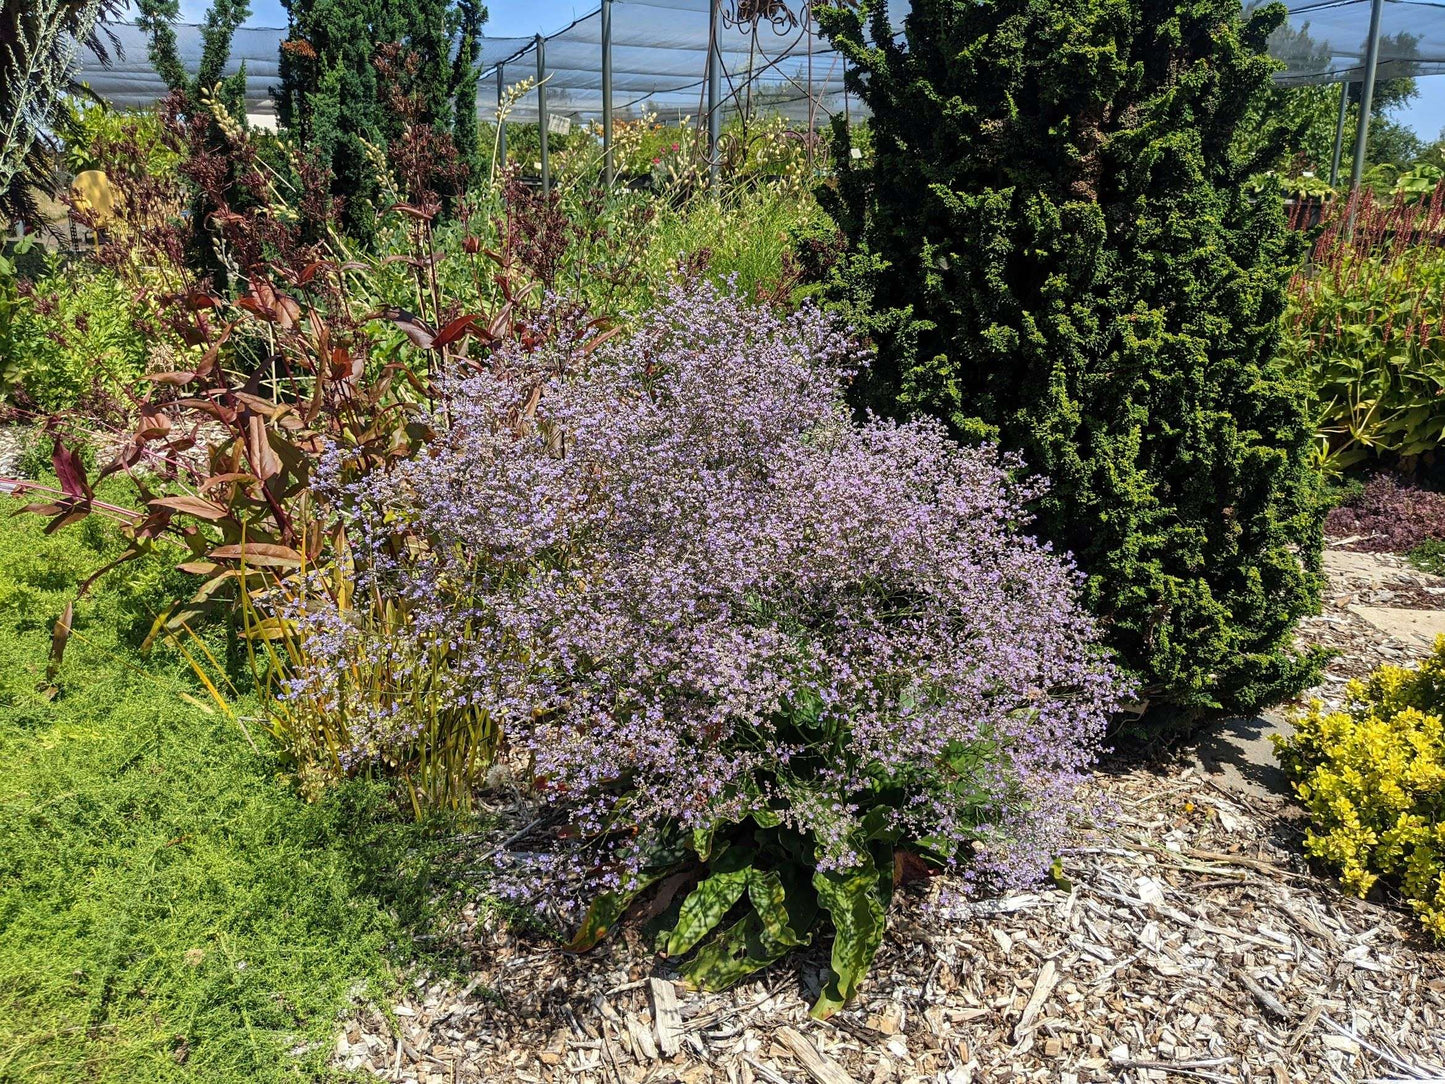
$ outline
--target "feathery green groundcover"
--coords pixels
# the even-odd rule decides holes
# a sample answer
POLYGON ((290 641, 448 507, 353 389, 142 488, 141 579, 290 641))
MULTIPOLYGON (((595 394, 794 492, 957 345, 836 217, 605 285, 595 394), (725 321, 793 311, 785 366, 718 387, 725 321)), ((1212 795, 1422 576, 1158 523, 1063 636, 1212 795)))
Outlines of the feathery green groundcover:
POLYGON ((1250 710, 1306 686, 1319 661, 1290 651, 1293 623, 1317 605, 1321 518, 1304 391, 1276 358, 1288 276, 1296 254, 1277 187, 1246 184, 1273 159, 1271 133, 1252 130, 1250 103, 1269 86, 1265 37, 1284 15, 1277 3, 1241 19, 1238 0, 914 0, 902 39, 893 38, 880 0, 822 9, 821 24, 850 60, 850 85, 871 109, 872 154, 854 161, 842 129, 838 181, 824 203, 851 242, 829 292, 881 348, 860 404, 895 413, 932 412, 963 437, 996 437, 1054 483, 1038 508, 1040 533, 1074 553, 1088 577, 1086 598, 1148 698, 1192 714, 1213 709, 1250 710))
POLYGON ((272 757, 252 750, 234 723, 207 710, 183 663, 173 657, 140 658, 133 649, 175 575, 160 558, 109 577, 76 610, 75 629, 54 700, 41 694, 52 622, 82 577, 118 551, 117 541, 96 519, 46 538, 37 518, 0 516, 0 878, 0 1082, 256 1081, 325 1079, 337 1019, 353 991, 390 983, 389 946, 406 944, 407 920, 427 893, 420 873, 407 880, 426 848, 392 817, 383 790, 356 782, 314 807, 302 803, 279 776, 272 757))

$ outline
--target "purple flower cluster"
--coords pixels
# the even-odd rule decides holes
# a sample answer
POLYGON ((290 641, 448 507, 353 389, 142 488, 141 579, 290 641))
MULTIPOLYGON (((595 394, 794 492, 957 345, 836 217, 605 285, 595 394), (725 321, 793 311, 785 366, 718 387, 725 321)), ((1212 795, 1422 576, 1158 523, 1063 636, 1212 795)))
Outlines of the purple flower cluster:
MULTIPOLYGON (((706 828, 765 808, 814 840, 821 869, 851 865, 870 795, 895 793, 889 826, 1006 884, 1031 880, 1046 868, 1118 692, 1116 673, 1096 647, 1093 626, 1074 601, 1079 579, 1069 562, 1020 532, 1035 484, 1018 482, 1018 461, 952 443, 935 422, 854 421, 842 392, 861 359, 829 317, 810 307, 782 316, 702 285, 681 286, 627 334, 590 349, 587 331, 551 336, 544 347, 505 349, 490 372, 453 377, 438 441, 388 473, 330 489, 356 555, 356 593, 393 600, 409 614, 405 629, 386 633, 444 650, 447 670, 437 692, 501 721, 509 745, 530 756, 541 791, 567 806, 581 839, 647 838, 664 828, 706 828)), ((312 606, 310 659, 295 681, 331 691, 354 653, 415 656, 416 646, 354 642, 371 634, 312 606)), ((359 712, 350 756, 383 757, 408 735, 403 718, 359 712)), ((617 850, 592 889, 626 878, 627 864, 617 850)))

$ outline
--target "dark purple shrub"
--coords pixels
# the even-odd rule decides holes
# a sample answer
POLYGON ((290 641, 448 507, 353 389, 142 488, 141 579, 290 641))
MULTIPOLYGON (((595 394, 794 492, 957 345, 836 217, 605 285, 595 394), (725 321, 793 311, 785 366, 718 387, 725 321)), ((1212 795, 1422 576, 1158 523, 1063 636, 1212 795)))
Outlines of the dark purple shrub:
POLYGON ((1407 483, 1387 472, 1371 477, 1361 491, 1330 511, 1325 523, 1327 534, 1338 537, 1356 537, 1348 548, 1373 552, 1406 553, 1428 542, 1445 540, 1445 495, 1407 483))
MULTIPOLYGON (((305 615, 309 665, 295 676, 293 698, 344 701, 351 660, 412 653, 421 642, 449 654, 448 678, 437 694, 488 712, 533 766, 536 786, 567 815, 566 841, 510 871, 521 889, 597 897, 575 945, 593 944, 644 886, 695 867, 699 884, 663 915, 662 950, 677 957, 708 938, 686 966, 699 984, 723 985, 807 942, 825 910, 834 924, 833 981, 818 1002, 825 1013, 849 998, 877 946, 893 884, 910 870, 956 869, 973 883, 1032 883, 1047 869, 1117 693, 1113 668, 1095 649, 1093 625, 1074 602, 1079 578, 1070 564, 1019 531, 1037 484, 1017 482, 1018 461, 951 443, 937 423, 854 422, 842 399, 844 381, 859 361, 830 319, 810 308, 785 316, 697 286, 679 289, 629 333, 589 352, 580 333, 533 352, 504 347, 492 372, 455 378, 437 440, 386 474, 332 490, 357 556, 357 590, 397 599, 412 615, 403 639, 372 636, 324 604, 305 615)), ((406 715, 355 704, 349 758, 382 759, 413 736, 406 715)))

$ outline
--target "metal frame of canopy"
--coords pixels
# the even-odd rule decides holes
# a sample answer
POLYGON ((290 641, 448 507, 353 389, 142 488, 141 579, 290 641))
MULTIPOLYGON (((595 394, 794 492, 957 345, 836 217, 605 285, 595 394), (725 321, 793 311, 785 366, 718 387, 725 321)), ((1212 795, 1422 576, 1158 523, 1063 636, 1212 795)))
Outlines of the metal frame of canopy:
MULTIPOLYGON (((1270 38, 1270 52, 1285 65, 1275 78, 1285 85, 1341 83, 1340 98, 1329 180, 1332 186, 1339 183, 1351 85, 1360 85, 1360 107, 1354 137, 1350 175, 1350 190, 1358 188, 1362 180, 1372 103, 1379 79, 1445 73, 1445 3, 1440 0, 1286 0, 1290 21, 1270 38)), ((1246 0, 1247 8, 1261 0, 1246 0)))
MULTIPOLYGON (((721 118, 728 108, 747 111, 755 98, 814 127, 819 114, 850 113, 841 56, 830 45, 817 39, 811 16, 811 0, 598 0, 598 7, 551 34, 525 38, 483 38, 480 75, 494 75, 498 110, 506 99, 505 71, 534 53, 537 84, 513 103, 512 117, 538 120, 544 190, 550 187, 548 131, 552 113, 601 118, 605 182, 614 182, 613 133, 615 111, 631 112, 645 105, 696 117, 706 125, 709 174, 716 179, 721 118)), ((1357 188, 1362 176, 1370 109, 1378 79, 1402 75, 1445 73, 1445 0, 1287 0, 1289 23, 1270 40, 1271 53, 1285 63, 1275 79, 1284 84, 1342 83, 1330 183, 1339 179, 1351 82, 1363 84, 1349 180, 1357 188), (1368 30, 1358 38, 1367 9, 1368 30)), ((110 69, 87 69, 101 95, 125 105, 160 97, 164 90, 145 58, 145 40, 135 25, 118 25, 129 59, 110 69)), ((266 112, 284 29, 241 28, 227 74, 246 62, 248 111, 266 112)), ((200 28, 178 25, 183 56, 200 51, 200 28)), ((908 0, 893 0, 890 6, 895 28, 909 9, 908 0)), ((505 123, 498 138, 505 148, 505 123)))
POLYGON ((838 99, 845 114, 849 109, 841 56, 830 46, 819 42, 811 18, 811 0, 801 0, 793 10, 782 0, 739 0, 725 7, 722 0, 599 0, 599 7, 552 34, 527 43, 482 74, 495 74, 498 114, 504 106, 507 67, 533 52, 537 60, 536 89, 521 97, 523 116, 535 108, 542 151, 542 186, 548 191, 549 86, 565 95, 563 112, 599 115, 602 120, 604 177, 610 187, 615 177, 612 134, 619 91, 626 96, 622 108, 627 112, 645 104, 668 103, 706 123, 709 176, 716 181, 721 123, 730 98, 738 110, 746 112, 755 90, 783 108, 802 102, 808 125, 814 128, 819 112, 831 115, 838 99), (683 109, 679 94, 697 92, 696 107, 683 109), (594 89, 591 78, 595 72, 601 81, 594 89), (599 90, 595 106, 588 94, 599 90))

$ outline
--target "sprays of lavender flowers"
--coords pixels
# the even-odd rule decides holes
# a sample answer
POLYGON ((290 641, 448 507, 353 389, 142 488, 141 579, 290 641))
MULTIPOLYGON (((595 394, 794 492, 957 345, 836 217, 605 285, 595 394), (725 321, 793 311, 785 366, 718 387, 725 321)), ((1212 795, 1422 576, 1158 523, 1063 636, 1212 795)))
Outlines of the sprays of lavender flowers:
MULTIPOLYGON (((630 332, 598 346, 584 328, 502 351, 490 372, 453 377, 437 442, 391 471, 329 492, 348 527, 360 592, 398 600, 410 615, 405 629, 387 634, 445 650, 444 695, 500 721, 511 750, 529 757, 539 790, 567 808, 591 890, 621 886, 645 863, 643 842, 664 833, 734 823, 760 809, 813 842, 818 869, 845 870, 857 860, 862 820, 888 792, 887 829, 944 862, 1014 885, 1045 870, 1117 692, 1115 673, 1094 647, 1094 629, 1074 601, 1078 578, 1069 563, 1020 531, 1035 484, 1018 482, 1019 464, 991 451, 956 446, 934 422, 854 421, 842 394, 860 359, 836 324, 812 307, 781 316, 702 285, 680 286, 630 332)), ((352 627, 338 612, 307 607, 308 658, 294 692, 343 698, 348 657, 411 651, 352 627)), ((352 706, 349 756, 394 760, 413 734, 404 713, 352 706)))

